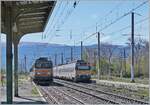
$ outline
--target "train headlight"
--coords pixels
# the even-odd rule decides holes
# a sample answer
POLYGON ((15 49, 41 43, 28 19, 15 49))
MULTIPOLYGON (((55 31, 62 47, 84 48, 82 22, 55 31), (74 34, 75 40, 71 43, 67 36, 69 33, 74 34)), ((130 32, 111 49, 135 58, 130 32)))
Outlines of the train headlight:
POLYGON ((50 72, 46 73, 49 75, 50 75, 50 72))
POLYGON ((40 74, 38 71, 36 74, 40 74))

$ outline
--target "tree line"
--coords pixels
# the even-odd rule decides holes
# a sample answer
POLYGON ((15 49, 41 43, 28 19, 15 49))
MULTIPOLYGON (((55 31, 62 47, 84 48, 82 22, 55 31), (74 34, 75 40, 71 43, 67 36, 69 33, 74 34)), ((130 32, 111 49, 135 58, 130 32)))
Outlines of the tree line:
MULTIPOLYGON (((119 77, 126 77, 126 78, 130 77, 130 70, 131 58, 131 54, 130 40, 129 38, 129 43, 126 44, 128 45, 120 48, 116 48, 118 47, 111 44, 105 43, 101 44, 100 51, 100 75, 108 77, 109 80, 112 76, 119 77)), ((134 49, 135 53, 134 58, 134 65, 135 65, 134 69, 134 73, 135 77, 142 78, 148 78, 149 76, 149 43, 147 40, 140 38, 136 39, 135 40, 135 45, 134 49)), ((93 48, 91 49, 85 48, 83 55, 83 59, 88 62, 93 63, 95 63, 96 67, 96 69, 94 69, 97 75, 98 65, 98 59, 97 48, 93 48)))

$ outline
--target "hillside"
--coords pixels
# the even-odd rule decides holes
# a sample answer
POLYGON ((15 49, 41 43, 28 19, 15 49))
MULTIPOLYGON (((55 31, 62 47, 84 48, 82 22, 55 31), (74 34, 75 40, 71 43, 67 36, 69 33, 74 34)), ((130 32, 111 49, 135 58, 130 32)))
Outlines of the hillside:
MULTIPOLYGON (((37 58, 42 56, 44 57, 48 57, 52 59, 54 63, 54 57, 57 52, 57 63, 60 64, 61 62, 60 57, 61 59, 61 53, 65 54, 64 55, 64 61, 68 60, 69 58, 70 60, 71 53, 70 55, 71 51, 71 47, 73 47, 73 58, 76 59, 80 59, 80 46, 69 46, 57 44, 40 43, 32 42, 23 42, 19 44, 19 67, 21 67, 21 64, 23 68, 24 66, 24 58, 26 55, 27 61, 27 68, 29 69, 36 58, 37 60, 37 58)), ((6 44, 4 43, 2 43, 2 67, 5 68, 6 60, 5 58, 6 54, 6 44)), ((105 47, 107 48, 112 47, 116 50, 115 51, 116 56, 119 52, 121 50, 119 49, 125 46, 111 45, 110 47, 109 45, 101 44, 101 48, 105 47)), ((93 49, 98 47, 96 46, 98 45, 91 45, 89 46, 84 46, 84 47, 93 49)), ((127 49, 129 49, 128 47, 127 49)))

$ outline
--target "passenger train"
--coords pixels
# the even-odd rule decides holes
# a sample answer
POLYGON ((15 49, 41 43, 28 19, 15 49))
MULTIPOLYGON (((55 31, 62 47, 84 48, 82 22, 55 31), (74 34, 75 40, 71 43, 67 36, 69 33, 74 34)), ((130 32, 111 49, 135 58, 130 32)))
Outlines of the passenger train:
POLYGON ((53 65, 51 60, 47 60, 49 59, 45 57, 40 57, 42 58, 36 59, 36 60, 34 64, 33 64, 31 69, 30 70, 30 76, 33 81, 38 84, 50 84, 53 80, 53 65))
POLYGON ((77 61, 67 64, 60 65, 53 67, 53 74, 55 78, 57 78, 69 80, 74 80, 72 81, 77 82, 82 81, 82 82, 86 81, 90 81, 91 77, 91 69, 90 65, 83 60, 77 60, 77 61))

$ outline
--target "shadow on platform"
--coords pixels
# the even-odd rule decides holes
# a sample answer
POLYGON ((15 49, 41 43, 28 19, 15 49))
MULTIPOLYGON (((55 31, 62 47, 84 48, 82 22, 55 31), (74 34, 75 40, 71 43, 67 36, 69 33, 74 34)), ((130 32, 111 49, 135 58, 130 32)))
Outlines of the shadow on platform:
MULTIPOLYGON (((44 101, 38 101, 37 99, 32 99, 35 98, 36 96, 34 97, 32 96, 31 98, 29 95, 28 97, 19 96, 19 97, 17 97, 17 100, 15 100, 13 101, 13 104, 48 104, 45 102, 44 101), (29 97, 29 98, 28 98, 29 97)), ((3 102, 2 100, 1 104, 7 104, 7 102, 3 102)), ((37 96, 38 97, 38 96, 37 96)))

